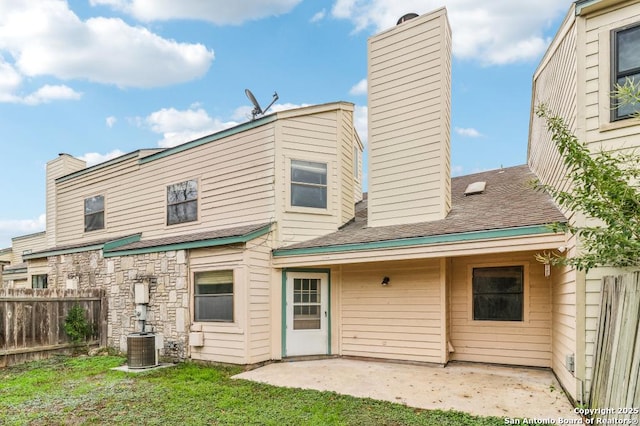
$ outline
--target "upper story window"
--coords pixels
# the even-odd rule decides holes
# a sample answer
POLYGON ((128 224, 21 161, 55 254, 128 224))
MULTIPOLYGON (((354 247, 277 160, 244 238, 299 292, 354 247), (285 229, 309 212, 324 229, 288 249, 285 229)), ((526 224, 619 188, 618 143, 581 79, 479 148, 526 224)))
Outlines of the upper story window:
POLYGON ((198 193, 196 180, 190 180, 167 186, 167 225, 189 222, 197 220, 197 201, 198 193))
POLYGON ((327 164, 314 162, 295 160, 291 160, 291 206, 327 209, 327 164))
POLYGON ((91 197, 84 199, 84 231, 87 232, 97 230, 104 229, 104 196, 100 195, 91 197))
MULTIPOLYGON (((612 31, 612 85, 619 84, 623 86, 627 78, 633 80, 637 83, 640 81, 640 24, 634 24, 634 26, 617 29, 612 31)), ((615 108, 612 108, 612 120, 616 120, 630 117, 634 113, 640 110, 640 105, 626 105, 615 108)), ((617 101, 613 98, 612 102, 614 107, 617 101)))
POLYGON ((524 266, 491 267, 485 267, 473 268, 472 286, 473 300, 473 320, 503 321, 523 321, 524 303, 524 266))

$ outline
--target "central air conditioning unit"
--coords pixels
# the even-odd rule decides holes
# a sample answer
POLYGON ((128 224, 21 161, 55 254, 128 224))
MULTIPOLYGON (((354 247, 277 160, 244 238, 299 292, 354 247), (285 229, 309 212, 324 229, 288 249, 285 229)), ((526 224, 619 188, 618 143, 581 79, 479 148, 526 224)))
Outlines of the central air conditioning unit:
POLYGON ((131 369, 139 369, 150 368, 158 366, 159 351, 156 340, 158 335, 153 333, 133 333, 127 336, 127 366, 131 369))

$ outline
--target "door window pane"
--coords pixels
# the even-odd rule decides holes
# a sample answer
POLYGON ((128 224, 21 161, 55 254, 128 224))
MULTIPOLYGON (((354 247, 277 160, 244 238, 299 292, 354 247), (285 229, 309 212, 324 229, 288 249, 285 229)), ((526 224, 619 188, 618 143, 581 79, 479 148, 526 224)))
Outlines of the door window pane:
POLYGON ((294 298, 293 313, 293 326, 294 330, 298 330, 321 329, 321 293, 320 279, 294 278, 293 286, 294 288, 293 300, 294 298))

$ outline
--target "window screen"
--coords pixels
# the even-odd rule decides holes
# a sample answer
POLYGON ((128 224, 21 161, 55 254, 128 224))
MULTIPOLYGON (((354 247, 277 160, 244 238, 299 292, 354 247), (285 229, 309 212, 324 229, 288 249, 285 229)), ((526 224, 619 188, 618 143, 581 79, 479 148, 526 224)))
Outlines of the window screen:
POLYGON ((291 160, 291 206, 319 208, 327 209, 327 164, 305 161, 291 160))
POLYGON ((84 199, 84 231, 87 232, 95 230, 104 229, 104 196, 100 195, 84 199))
MULTIPOLYGON (((640 24, 634 26, 612 31, 613 54, 612 63, 612 85, 618 84, 623 85, 628 78, 636 83, 640 82, 640 24)), ((640 105, 627 105, 616 107, 617 100, 613 99, 612 112, 614 120, 630 117, 634 113, 640 110, 640 105)))
POLYGON ((195 293, 194 297, 195 311, 195 321, 220 321, 233 322, 233 294, 234 290, 233 279, 233 271, 213 271, 211 272, 203 272, 195 274, 195 293))
POLYGON ((196 179, 187 181, 167 186, 167 224, 169 225, 193 221, 197 221, 197 202, 198 192, 196 179))
POLYGON ((486 267, 473 269, 473 320, 508 321, 523 321, 524 266, 510 266, 508 267, 486 267))

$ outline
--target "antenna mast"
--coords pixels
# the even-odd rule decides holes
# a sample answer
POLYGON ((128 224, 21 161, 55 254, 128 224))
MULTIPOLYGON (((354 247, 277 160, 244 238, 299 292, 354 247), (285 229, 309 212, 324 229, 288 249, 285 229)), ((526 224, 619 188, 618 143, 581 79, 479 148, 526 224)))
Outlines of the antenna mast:
POLYGON ((270 104, 263 110, 259 104, 255 97, 249 89, 245 89, 245 93, 248 99, 250 100, 254 107, 252 111, 252 120, 254 120, 260 115, 264 115, 269 108, 279 99, 278 93, 274 91, 273 98, 270 104))

